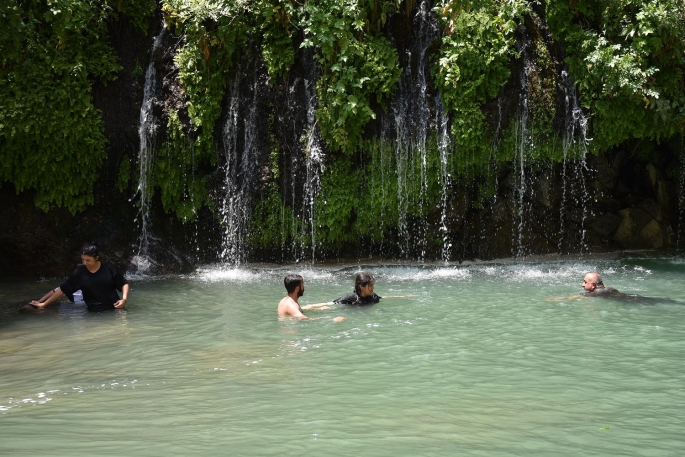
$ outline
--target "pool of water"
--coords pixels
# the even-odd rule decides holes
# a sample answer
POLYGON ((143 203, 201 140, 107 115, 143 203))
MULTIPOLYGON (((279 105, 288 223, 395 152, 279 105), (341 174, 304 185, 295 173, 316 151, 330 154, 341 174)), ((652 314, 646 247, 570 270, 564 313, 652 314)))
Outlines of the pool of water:
POLYGON ((81 305, 60 305, 39 314, 17 314, 15 307, 57 285, 60 281, 0 281, 0 456, 137 456, 234 455, 238 456, 443 455, 494 456, 685 456, 685 258, 639 254, 623 254, 608 258, 516 263, 497 262, 465 265, 409 265, 375 264, 347 266, 203 268, 193 275, 161 278, 133 278, 127 312, 87 313, 81 305), (375 275, 378 295, 410 295, 363 308, 339 306, 306 314, 318 319, 297 322, 278 320, 275 307, 284 294, 283 276, 290 271, 304 275, 306 290, 300 304, 327 301, 351 291, 355 274, 363 269, 375 275), (584 272, 600 270, 607 285, 628 293, 655 298, 625 302, 599 298, 565 299, 579 293, 584 272), (348 319, 336 324, 331 318, 341 315, 348 319))

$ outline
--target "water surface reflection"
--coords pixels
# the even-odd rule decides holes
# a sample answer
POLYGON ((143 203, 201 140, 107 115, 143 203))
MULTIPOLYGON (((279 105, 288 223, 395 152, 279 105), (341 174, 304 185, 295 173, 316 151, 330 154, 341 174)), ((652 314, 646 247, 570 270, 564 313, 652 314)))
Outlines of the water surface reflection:
POLYGON ((465 265, 358 265, 295 269, 308 281, 302 304, 326 301, 350 291, 355 274, 364 268, 374 274, 379 295, 413 295, 409 298, 387 300, 370 307, 343 307, 311 312, 316 321, 278 321, 275 307, 284 293, 282 280, 288 268, 265 266, 228 270, 210 266, 190 276, 132 280, 131 299, 126 312, 90 313, 72 304, 38 314, 16 314, 16 305, 46 288, 47 282, 14 281, 0 285, 0 431, 1 455, 188 455, 225 455, 227 448, 233 455, 344 455, 354 453, 381 455, 681 455, 685 447, 681 432, 685 421, 682 355, 685 349, 685 307, 678 303, 626 304, 614 300, 547 300, 577 294, 585 271, 602 271, 607 285, 646 297, 677 298, 685 296, 685 263, 680 258, 635 256, 615 258, 533 262, 525 264, 488 263, 465 265), (331 318, 343 314, 348 320, 336 324, 331 318))

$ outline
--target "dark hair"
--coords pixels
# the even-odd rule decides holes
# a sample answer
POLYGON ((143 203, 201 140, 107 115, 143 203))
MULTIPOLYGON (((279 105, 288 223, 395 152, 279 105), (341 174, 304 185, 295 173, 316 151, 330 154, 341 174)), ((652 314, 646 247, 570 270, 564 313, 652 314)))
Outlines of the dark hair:
POLYGON ((86 243, 81 247, 80 251, 80 255, 85 255, 90 256, 95 258, 100 256, 99 248, 94 244, 90 243, 86 243))
POLYGON ((373 276, 369 273, 365 272, 361 272, 356 276, 355 283, 355 292, 357 295, 361 295, 361 287, 365 287, 369 284, 375 281, 373 276))
POLYGON ((286 289, 288 293, 294 292, 296 287, 302 285, 303 278, 301 275, 293 274, 288 274, 284 279, 284 284, 286 289))

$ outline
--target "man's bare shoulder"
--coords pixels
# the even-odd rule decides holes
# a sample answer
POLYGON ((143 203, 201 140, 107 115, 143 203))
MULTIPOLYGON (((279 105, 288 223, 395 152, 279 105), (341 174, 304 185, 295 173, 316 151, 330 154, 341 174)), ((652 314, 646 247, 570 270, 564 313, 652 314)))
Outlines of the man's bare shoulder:
POLYGON ((303 315, 297 302, 290 297, 286 296, 279 302, 278 309, 278 315, 282 317, 287 316, 301 316, 303 315))

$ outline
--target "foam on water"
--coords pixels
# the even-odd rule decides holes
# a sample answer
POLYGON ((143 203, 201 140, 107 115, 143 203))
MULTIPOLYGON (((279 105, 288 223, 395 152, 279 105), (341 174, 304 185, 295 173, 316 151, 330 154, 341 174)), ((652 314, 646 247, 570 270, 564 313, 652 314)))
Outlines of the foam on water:
POLYGON ((243 268, 202 267, 192 277, 202 282, 212 283, 221 281, 242 282, 251 282, 261 277, 260 274, 254 271, 243 268))
MULTIPOLYGON (((334 278, 334 273, 328 270, 322 269, 308 268, 304 268, 300 267, 291 270, 287 270, 287 274, 298 274, 302 276, 307 280, 330 280, 334 278)), ((273 271, 272 274, 277 277, 285 276, 286 272, 284 271, 273 271)))
POLYGON ((423 281, 439 279, 449 279, 462 280, 471 278, 472 272, 467 268, 461 268, 457 267, 451 268, 439 268, 429 269, 413 267, 401 267, 393 269, 382 269, 380 275, 384 280, 397 281, 415 281, 419 282, 423 281))

